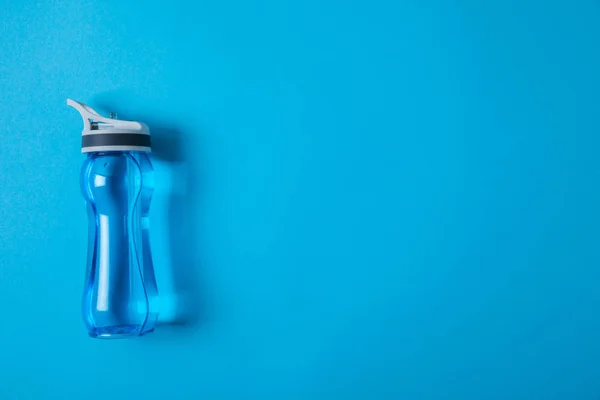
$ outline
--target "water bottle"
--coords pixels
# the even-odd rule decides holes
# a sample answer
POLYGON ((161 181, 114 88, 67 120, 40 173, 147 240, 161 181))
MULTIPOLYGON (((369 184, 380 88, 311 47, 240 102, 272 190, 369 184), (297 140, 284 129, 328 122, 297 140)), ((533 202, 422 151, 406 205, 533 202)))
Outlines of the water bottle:
POLYGON ((90 336, 96 338, 121 338, 144 335, 153 331, 158 317, 156 302, 158 293, 149 244, 149 208, 154 186, 152 165, 148 156, 151 149, 148 126, 139 122, 118 120, 113 113, 110 118, 103 117, 87 105, 68 99, 67 103, 80 113, 84 123, 82 135, 82 152, 87 156, 82 166, 80 180, 81 189, 87 205, 88 219, 88 257, 82 305, 83 318, 90 336))

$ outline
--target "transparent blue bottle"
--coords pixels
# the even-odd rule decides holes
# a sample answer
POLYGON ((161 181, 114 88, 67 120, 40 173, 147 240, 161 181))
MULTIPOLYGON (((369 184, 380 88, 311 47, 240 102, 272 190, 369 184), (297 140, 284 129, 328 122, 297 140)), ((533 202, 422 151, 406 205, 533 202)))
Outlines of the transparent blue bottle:
POLYGON ((153 331, 158 317, 156 302, 158 294, 150 250, 149 235, 149 208, 154 186, 153 168, 147 154, 150 150, 150 137, 147 126, 138 122, 126 121, 102 117, 87 105, 67 99, 67 104, 77 109, 85 122, 82 139, 82 152, 88 155, 81 169, 80 186, 87 204, 89 232, 87 270, 82 304, 83 318, 91 338, 120 338, 143 335, 153 331))

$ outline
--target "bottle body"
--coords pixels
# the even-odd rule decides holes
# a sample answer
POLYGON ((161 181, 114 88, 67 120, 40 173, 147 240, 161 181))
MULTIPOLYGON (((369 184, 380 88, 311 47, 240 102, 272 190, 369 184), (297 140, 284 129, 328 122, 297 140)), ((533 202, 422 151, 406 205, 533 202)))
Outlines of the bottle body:
POLYGON ((87 204, 89 231, 87 268, 82 305, 83 317, 90 336, 101 338, 117 338, 142 335, 152 331, 157 320, 156 301, 158 294, 150 250, 149 235, 149 208, 154 186, 152 165, 145 152, 111 151, 89 153, 81 172, 81 188, 87 204))

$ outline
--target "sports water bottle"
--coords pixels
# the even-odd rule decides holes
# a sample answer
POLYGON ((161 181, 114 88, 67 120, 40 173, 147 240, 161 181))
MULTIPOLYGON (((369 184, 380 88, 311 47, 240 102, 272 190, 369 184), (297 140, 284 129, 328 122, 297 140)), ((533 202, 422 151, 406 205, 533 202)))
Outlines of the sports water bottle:
POLYGON ((158 315, 156 308, 157 288, 149 244, 149 208, 154 186, 152 166, 148 156, 150 149, 150 137, 148 127, 140 122, 118 120, 111 112, 111 118, 103 117, 87 105, 68 99, 67 104, 73 107, 81 114, 84 124, 82 135, 82 153, 88 155, 82 166, 80 182, 83 195, 87 203, 89 233, 87 269, 82 305, 83 317, 90 336, 96 338, 120 338, 143 335, 153 331, 158 315))

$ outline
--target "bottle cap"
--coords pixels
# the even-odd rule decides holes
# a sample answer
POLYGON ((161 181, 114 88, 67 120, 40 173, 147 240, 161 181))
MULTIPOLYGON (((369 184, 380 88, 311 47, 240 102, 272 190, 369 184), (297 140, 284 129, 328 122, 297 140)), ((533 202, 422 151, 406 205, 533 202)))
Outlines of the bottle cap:
POLYGON ((84 124, 84 128, 82 132, 82 153, 112 151, 132 151, 151 152, 151 141, 148 127, 144 124, 139 122, 120 120, 116 119, 116 115, 112 113, 110 118, 104 117, 87 105, 67 98, 67 105, 73 107, 81 114, 84 124))

